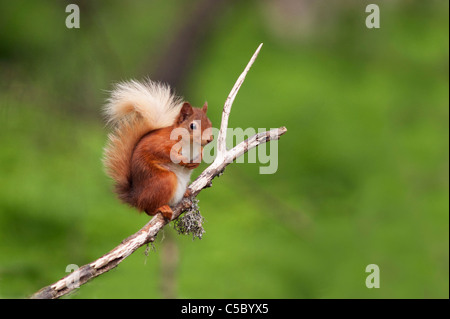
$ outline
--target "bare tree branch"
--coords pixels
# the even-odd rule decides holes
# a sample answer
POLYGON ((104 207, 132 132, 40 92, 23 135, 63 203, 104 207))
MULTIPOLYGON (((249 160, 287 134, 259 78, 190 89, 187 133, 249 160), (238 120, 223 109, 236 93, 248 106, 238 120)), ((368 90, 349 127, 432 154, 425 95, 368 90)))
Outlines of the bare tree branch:
MULTIPOLYGON (((277 140, 288 130, 284 127, 257 134, 250 138, 242 142, 230 150, 226 149, 226 131, 228 124, 228 119, 233 101, 251 66, 254 62, 261 48, 262 43, 258 48, 243 72, 236 82, 225 103, 220 130, 217 142, 219 151, 216 158, 212 164, 202 172, 194 182, 192 182, 188 188, 190 195, 183 198, 173 209, 173 220, 177 218, 192 206, 193 200, 200 192, 203 189, 212 185, 212 179, 221 174, 226 166, 245 153, 249 150, 263 143, 273 140, 277 140)), ((103 256, 91 263, 81 267, 65 277, 53 284, 43 288, 30 297, 35 298, 51 299, 58 298, 69 293, 90 280, 114 268, 121 262, 140 247, 154 241, 157 234, 170 221, 163 218, 162 214, 157 214, 142 228, 137 232, 124 240, 115 248, 103 256)))
POLYGON ((236 82, 226 100, 223 110, 220 130, 218 134, 217 143, 217 159, 221 159, 226 151, 226 136, 228 125, 228 119, 230 115, 232 105, 237 94, 240 88, 244 81, 247 74, 257 57, 263 44, 262 42, 253 55, 243 72, 239 77, 236 82))

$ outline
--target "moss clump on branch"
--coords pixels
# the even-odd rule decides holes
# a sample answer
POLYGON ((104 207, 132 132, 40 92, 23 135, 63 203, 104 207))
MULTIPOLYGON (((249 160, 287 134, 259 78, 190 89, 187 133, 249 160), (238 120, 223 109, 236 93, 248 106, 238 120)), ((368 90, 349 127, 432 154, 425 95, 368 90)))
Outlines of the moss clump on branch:
POLYGON ((180 234, 186 235, 187 234, 192 234, 193 240, 196 238, 202 239, 202 237, 205 232, 203 225, 205 219, 200 213, 198 205, 198 200, 194 198, 192 202, 192 206, 181 216, 176 220, 174 222, 174 229, 180 234))

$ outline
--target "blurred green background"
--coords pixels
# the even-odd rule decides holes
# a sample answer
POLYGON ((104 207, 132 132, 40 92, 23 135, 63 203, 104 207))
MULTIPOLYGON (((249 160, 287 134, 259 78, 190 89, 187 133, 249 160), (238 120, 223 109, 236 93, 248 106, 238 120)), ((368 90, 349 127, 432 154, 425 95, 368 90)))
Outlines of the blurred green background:
MULTIPOLYGON (((199 198, 206 231, 202 240, 176 234, 170 225, 158 237, 153 251, 146 258, 143 247, 114 269, 83 286, 67 298, 449 298, 448 103, 449 1, 376 1, 381 11, 381 29, 367 29, 365 6, 373 1, 346 0, 212 1, 73 1, 1 1, 0 16, 0 298, 23 298, 63 277, 68 264, 84 265, 103 255, 145 224, 149 218, 118 202, 112 191, 112 183, 104 174, 101 159, 107 133, 100 111, 113 82, 147 76, 174 84, 178 93, 197 106, 209 101, 209 115, 215 127, 219 126, 222 106, 233 84, 260 42, 265 43, 233 106, 229 127, 256 128, 288 127, 288 132, 278 142, 278 171, 272 175, 259 175, 260 163, 232 164, 199 198), (67 29, 65 6, 71 2, 80 5, 80 29, 67 29), (366 289, 366 265, 375 263, 380 267, 380 289, 366 289)), ((203 163, 194 175, 207 166, 203 163)))

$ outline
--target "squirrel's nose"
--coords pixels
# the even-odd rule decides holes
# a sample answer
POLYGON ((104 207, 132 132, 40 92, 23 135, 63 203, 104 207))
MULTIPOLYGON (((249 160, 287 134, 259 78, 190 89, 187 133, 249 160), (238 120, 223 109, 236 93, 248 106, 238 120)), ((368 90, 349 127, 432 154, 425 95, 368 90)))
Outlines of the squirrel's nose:
POLYGON ((209 143, 213 140, 213 136, 210 136, 208 139, 202 140, 202 144, 203 146, 209 143))

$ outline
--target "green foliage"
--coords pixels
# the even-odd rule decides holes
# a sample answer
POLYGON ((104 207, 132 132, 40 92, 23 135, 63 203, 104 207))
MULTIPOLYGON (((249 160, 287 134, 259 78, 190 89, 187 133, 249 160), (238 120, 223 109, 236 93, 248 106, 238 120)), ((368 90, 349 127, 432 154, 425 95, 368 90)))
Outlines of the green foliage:
MULTIPOLYGON (((278 143, 278 171, 273 175, 258 175, 260 163, 233 164, 199 195, 201 213, 205 218, 203 240, 175 234, 180 253, 176 275, 178 297, 195 298, 449 298, 448 129, 448 3, 436 1, 381 4, 381 29, 369 31, 365 26, 365 2, 342 1, 342 6, 334 4, 326 19, 314 22, 309 33, 279 35, 266 6, 254 1, 237 3, 218 16, 214 30, 193 59, 184 95, 196 106, 208 99, 211 121, 218 128, 223 104, 235 80, 260 42, 265 44, 234 103, 229 127, 268 128, 286 126, 288 131, 278 143), (365 267, 373 262, 380 267, 381 289, 367 289, 365 267)), ((83 3, 80 30, 66 30, 64 4, 57 1, 10 2, 0 11, 0 170, 0 297, 25 297, 64 276, 67 264, 83 265, 98 258, 142 226, 149 218, 118 202, 100 163, 107 132, 99 111, 112 81, 147 76, 189 9, 183 1, 144 1, 83 3)), ((119 267, 82 287, 70 298, 160 298, 160 249, 164 235, 160 234, 155 243, 156 250, 145 257, 143 248, 124 261, 119 267)), ((316 14, 326 11, 326 5, 320 5, 316 14)))

